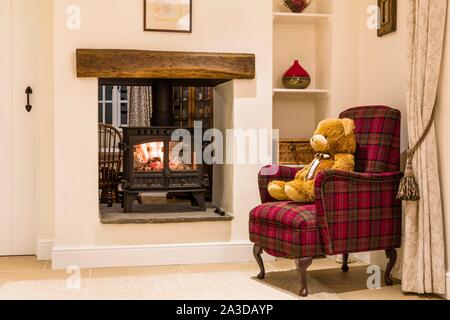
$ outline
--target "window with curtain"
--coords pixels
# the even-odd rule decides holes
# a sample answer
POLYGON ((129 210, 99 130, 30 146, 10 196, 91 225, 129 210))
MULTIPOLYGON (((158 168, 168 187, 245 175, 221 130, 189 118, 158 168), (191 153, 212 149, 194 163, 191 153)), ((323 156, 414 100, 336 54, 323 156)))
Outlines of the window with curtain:
POLYGON ((128 124, 128 86, 120 86, 102 85, 99 86, 98 99, 98 119, 99 123, 110 124, 120 128, 120 127, 128 124))

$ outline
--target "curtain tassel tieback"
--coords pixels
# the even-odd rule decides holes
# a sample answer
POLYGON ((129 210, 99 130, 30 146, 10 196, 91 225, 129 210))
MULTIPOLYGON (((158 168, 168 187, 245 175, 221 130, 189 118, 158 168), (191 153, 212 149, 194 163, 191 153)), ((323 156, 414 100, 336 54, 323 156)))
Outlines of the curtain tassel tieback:
POLYGON ((436 109, 434 105, 430 117, 426 126, 419 139, 414 146, 407 151, 407 159, 406 168, 404 176, 401 180, 397 197, 397 199, 405 201, 420 201, 420 193, 418 185, 415 176, 413 166, 413 159, 416 152, 420 147, 425 140, 427 136, 431 129, 434 122, 434 117, 436 109))
POLYGON ((407 160, 405 174, 400 183, 397 199, 405 201, 420 201, 420 194, 418 185, 415 176, 413 168, 413 164, 414 152, 413 150, 408 150, 407 155, 407 160))

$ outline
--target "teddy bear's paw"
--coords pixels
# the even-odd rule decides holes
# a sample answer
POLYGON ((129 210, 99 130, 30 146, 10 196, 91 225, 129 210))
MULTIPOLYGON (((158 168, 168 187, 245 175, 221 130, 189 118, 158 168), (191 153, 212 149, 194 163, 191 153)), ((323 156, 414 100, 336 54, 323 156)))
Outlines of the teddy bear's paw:
POLYGON ((268 191, 271 197, 275 199, 280 201, 284 201, 289 200, 284 190, 285 188, 285 182, 277 181, 273 181, 275 182, 271 182, 268 187, 268 191))
POLYGON ((290 184, 287 184, 285 187, 285 193, 290 200, 297 202, 304 203, 308 202, 307 199, 306 195, 302 192, 300 192, 290 184))

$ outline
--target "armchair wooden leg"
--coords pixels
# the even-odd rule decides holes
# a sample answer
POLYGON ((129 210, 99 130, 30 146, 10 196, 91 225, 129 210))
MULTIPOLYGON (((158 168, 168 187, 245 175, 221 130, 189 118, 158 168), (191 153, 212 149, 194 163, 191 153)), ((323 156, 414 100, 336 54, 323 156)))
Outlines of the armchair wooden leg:
POLYGON ((391 272, 393 268, 395 265, 397 258, 397 254, 396 249, 390 249, 386 250, 386 256, 389 260, 385 271, 385 281, 386 285, 391 286, 392 286, 394 282, 393 281, 391 277, 391 272))
POLYGON ((261 280, 265 278, 265 269, 263 260, 261 256, 261 255, 263 252, 263 251, 262 247, 256 244, 255 244, 253 248, 253 253, 256 261, 260 269, 260 273, 258 274, 257 278, 261 280))
POLYGON ((300 278, 300 284, 301 288, 299 292, 299 295, 303 297, 307 297, 309 293, 308 291, 307 284, 307 273, 306 275, 307 270, 312 263, 313 259, 313 257, 307 257, 309 258, 304 258, 296 259, 297 270, 298 270, 300 278))
POLYGON ((349 270, 348 264, 349 254, 343 254, 343 261, 341 269, 344 273, 348 272, 349 270))

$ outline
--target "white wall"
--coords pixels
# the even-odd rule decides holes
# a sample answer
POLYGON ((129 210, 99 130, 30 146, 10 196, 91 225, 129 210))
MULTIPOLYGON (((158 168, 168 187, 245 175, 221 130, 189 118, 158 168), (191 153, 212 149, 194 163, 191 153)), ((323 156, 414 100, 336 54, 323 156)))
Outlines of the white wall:
POLYGON ((369 30, 366 25, 368 15, 366 12, 369 5, 376 5, 378 0, 359 0, 358 24, 359 36, 359 57, 358 96, 359 104, 382 104, 391 106, 398 109, 402 112, 402 152, 406 149, 408 144, 407 135, 406 110, 406 21, 408 6, 408 1, 398 1, 397 31, 379 38, 376 30, 369 30))
MULTIPOLYGON (((233 118, 234 90, 234 82, 227 82, 216 87, 214 91, 214 128, 220 130, 224 133, 229 129, 233 129, 234 117, 233 118)), ((216 164, 213 169, 213 204, 228 212, 233 212, 233 188, 228 187, 233 185, 233 166, 230 164, 216 164)), ((223 143, 227 146, 226 133, 223 136, 223 143)), ((225 160, 227 156, 226 150, 224 150, 223 159, 225 160)))
POLYGON ((38 147, 36 151, 36 164, 37 168, 36 187, 37 192, 36 201, 37 229, 38 243, 53 241, 54 235, 54 138, 53 73, 54 69, 53 58, 53 0, 40 0, 38 15, 39 27, 37 31, 37 36, 39 45, 36 54, 38 62, 36 66, 37 70, 37 84, 35 92, 35 97, 37 120, 36 136, 38 147))
POLYGON ((271 102, 272 36, 271 31, 272 1, 208 0, 195 0, 193 12, 193 33, 189 35, 182 34, 142 32, 142 0, 70 0, 59 0, 54 3, 54 61, 55 150, 55 246, 60 247, 79 247, 181 243, 248 240, 247 226, 249 210, 258 203, 257 174, 260 166, 235 166, 233 174, 233 204, 232 211, 235 216, 233 223, 224 222, 168 225, 128 225, 116 226, 100 224, 98 216, 97 183, 97 79, 77 79, 75 69, 75 49, 80 48, 100 48, 234 52, 256 53, 256 80, 235 81, 234 90, 237 97, 234 101, 233 112, 233 126, 240 128, 271 128, 272 118, 271 102), (67 7, 74 4, 80 6, 82 19, 81 30, 70 31, 66 27, 67 7))
POLYGON ((11 41, 12 32, 11 27, 11 0, 0 0, 0 37, 2 40, 2 50, 0 50, 0 93, 2 97, 2 104, 0 107, 0 119, 2 119, 2 124, 0 127, 0 144, 2 151, 0 154, 0 175, 2 179, 0 186, 0 220, 2 224, 0 228, 0 255, 11 254, 11 242, 12 236, 10 227, 12 222, 11 214, 12 210, 12 174, 11 170, 12 164, 12 159, 11 154, 7 151, 11 150, 12 142, 12 114, 10 106, 12 102, 12 98, 11 94, 12 88, 11 84, 12 74, 11 41))
POLYGON ((330 105, 319 110, 322 114, 316 118, 322 119, 326 117, 338 117, 341 111, 358 104, 359 92, 359 84, 358 80, 359 74, 359 52, 358 47, 359 43, 358 38, 360 26, 359 13, 359 2, 362 0, 347 0, 346 5, 342 5, 341 1, 335 0, 333 7, 334 16, 333 18, 332 39, 333 43, 332 48, 332 87, 333 93, 330 105))
POLYGON ((406 149, 407 143, 406 119, 405 115, 406 109, 405 80, 406 64, 405 60, 406 54, 406 25, 407 1, 398 1, 398 27, 397 31, 381 38, 377 37, 377 30, 368 30, 367 25, 368 14, 366 9, 371 5, 376 5, 378 0, 349 0, 345 6, 334 0, 333 35, 333 100, 329 110, 324 110, 327 116, 337 117, 343 110, 356 105, 368 105, 380 104, 389 105, 400 110, 404 116, 402 124, 402 150, 406 149))

